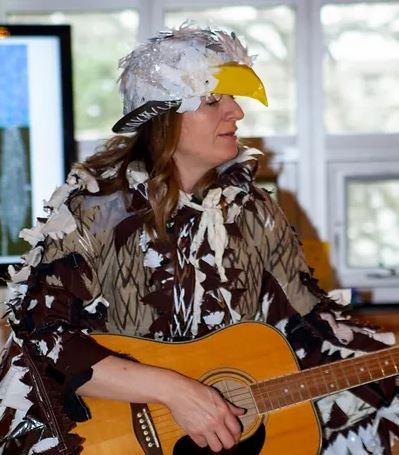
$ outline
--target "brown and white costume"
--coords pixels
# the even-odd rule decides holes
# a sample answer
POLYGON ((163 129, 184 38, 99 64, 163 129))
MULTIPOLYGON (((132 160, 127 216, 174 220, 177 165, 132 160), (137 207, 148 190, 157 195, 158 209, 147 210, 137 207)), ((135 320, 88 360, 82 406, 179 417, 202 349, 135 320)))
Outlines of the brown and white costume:
MULTIPOLYGON (((276 327, 288 338, 303 368, 382 348, 394 342, 393 336, 357 324, 344 315, 344 307, 331 299, 318 287, 303 259, 298 241, 280 209, 266 191, 256 188, 253 183, 257 150, 244 148, 236 159, 220 167, 216 184, 207 191, 202 202, 182 192, 179 206, 167 225, 171 240, 169 244, 150 238, 143 223, 143 216, 148 208, 146 181, 148 177, 141 162, 131 162, 127 174, 130 189, 128 193, 101 194, 95 178, 81 171, 72 171, 66 184, 58 190, 47 204, 51 212, 48 220, 40 220, 34 229, 22 231, 34 248, 24 257, 23 269, 12 272, 13 297, 9 303, 9 319, 14 331, 3 353, 0 375, 1 453, 27 455, 40 452, 47 455, 80 453, 81 438, 73 432, 74 422, 89 418, 90 414, 83 401, 74 391, 92 376, 91 366, 111 353, 91 340, 90 332, 107 332, 170 341, 196 338, 230 324, 247 320, 264 321, 276 327)), ((324 454, 389 454, 392 436, 398 434, 399 408, 394 378, 367 385, 320 400, 317 404, 324 427, 324 454)), ((109 169, 106 176, 111 179, 115 170, 109 169)))

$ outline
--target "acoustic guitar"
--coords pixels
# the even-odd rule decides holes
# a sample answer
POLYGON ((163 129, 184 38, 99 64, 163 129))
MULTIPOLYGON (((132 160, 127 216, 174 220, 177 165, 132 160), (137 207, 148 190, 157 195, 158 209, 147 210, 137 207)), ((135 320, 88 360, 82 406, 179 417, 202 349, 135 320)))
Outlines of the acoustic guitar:
MULTIPOLYGON (((113 350, 129 354, 141 362, 172 369, 218 389, 227 400, 236 405, 247 409, 246 414, 240 418, 243 430, 241 440, 237 446, 222 453, 247 455, 266 454, 312 455, 319 453, 321 442, 321 429, 312 400, 367 383, 399 374, 399 346, 385 349, 358 357, 347 359, 301 371, 293 351, 288 343, 278 330, 264 323, 244 322, 223 329, 198 340, 187 342, 167 343, 138 338, 113 335, 95 335, 98 342, 113 350)), ((116 401, 86 398, 92 414, 92 420, 77 425, 77 433, 85 438, 83 455, 191 455, 212 453, 209 448, 199 449, 175 422, 168 408, 157 403, 133 404, 116 401)), ((178 389, 170 392, 178 394, 178 389)))

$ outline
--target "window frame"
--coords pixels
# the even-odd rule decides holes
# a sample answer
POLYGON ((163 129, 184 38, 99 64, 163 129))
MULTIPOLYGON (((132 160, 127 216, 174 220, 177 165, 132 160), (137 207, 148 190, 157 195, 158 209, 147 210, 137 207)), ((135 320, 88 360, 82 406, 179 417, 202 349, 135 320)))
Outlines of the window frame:
MULTIPOLYGON (((340 162, 330 163, 329 168, 329 187, 337 190, 331 192, 331 204, 329 208, 329 215, 331 220, 330 229, 331 229, 330 236, 333 240, 332 245, 333 262, 340 272, 341 279, 344 286, 355 287, 360 287, 387 288, 398 287, 398 276, 384 276, 384 268, 372 267, 362 269, 348 266, 346 262, 347 243, 346 228, 346 196, 345 192, 346 186, 346 179, 351 178, 359 178, 363 177, 372 178, 376 178, 399 177, 399 159, 394 160, 382 160, 366 162, 340 162), (382 277, 376 277, 379 273, 382 277)), ((348 150, 349 156, 355 150, 348 150)))

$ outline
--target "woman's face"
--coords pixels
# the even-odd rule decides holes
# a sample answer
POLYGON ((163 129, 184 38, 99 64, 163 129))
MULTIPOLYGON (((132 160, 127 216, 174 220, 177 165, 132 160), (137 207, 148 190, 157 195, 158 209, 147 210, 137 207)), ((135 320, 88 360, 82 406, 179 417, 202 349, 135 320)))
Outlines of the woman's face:
POLYGON ((237 128, 236 122, 244 117, 244 113, 232 96, 228 95, 210 95, 209 97, 201 99, 201 106, 195 111, 182 114, 182 121, 180 138, 174 156, 175 161, 179 168, 190 169, 195 172, 205 172, 225 162, 234 158, 237 154, 237 138, 235 134, 237 128))

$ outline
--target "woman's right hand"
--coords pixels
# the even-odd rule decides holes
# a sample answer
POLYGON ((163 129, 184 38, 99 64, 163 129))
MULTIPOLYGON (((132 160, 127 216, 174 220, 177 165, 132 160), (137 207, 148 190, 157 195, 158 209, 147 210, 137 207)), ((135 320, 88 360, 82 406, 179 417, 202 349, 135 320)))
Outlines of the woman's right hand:
POLYGON ((218 452, 224 449, 229 449, 239 442, 241 431, 241 426, 237 417, 244 414, 245 410, 237 407, 226 401, 222 397, 216 390, 199 382, 181 375, 172 371, 168 389, 173 392, 164 397, 163 403, 169 408, 176 422, 191 438, 198 446, 203 447, 209 446, 213 452, 218 452))
POLYGON ((161 403, 169 408, 177 424, 201 447, 209 446, 212 451, 216 452, 233 447, 238 442, 241 432, 241 427, 237 417, 244 414, 245 410, 229 403, 214 389, 182 375, 174 371, 143 364, 112 356, 108 356, 93 366, 93 374, 91 379, 80 387, 76 392, 80 395, 118 400, 136 403, 161 403))

